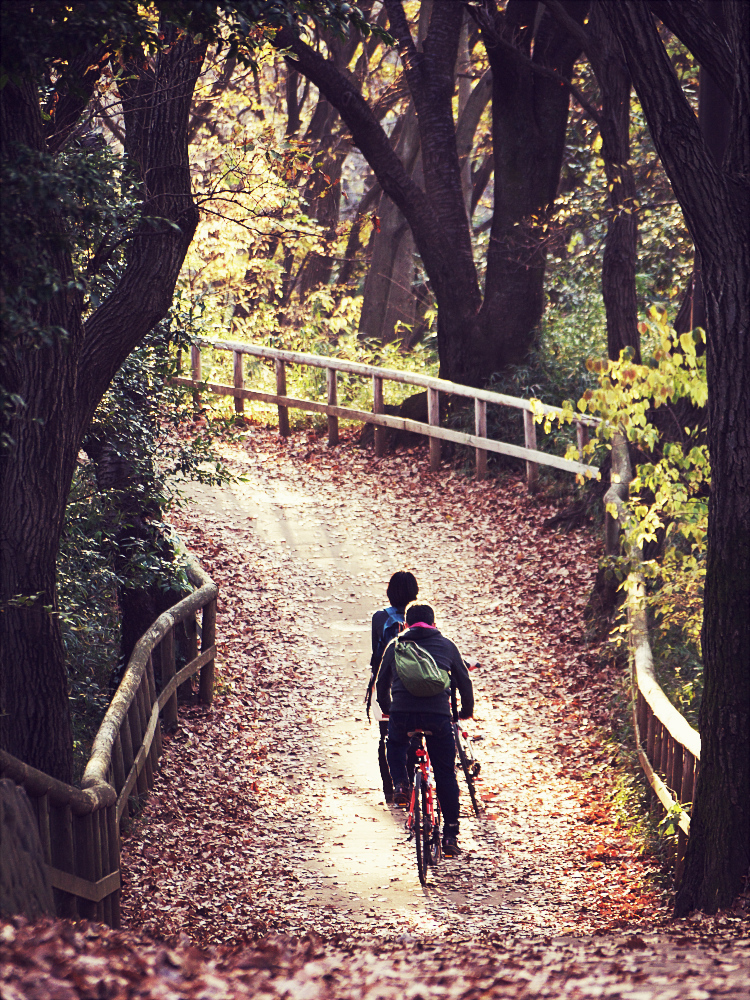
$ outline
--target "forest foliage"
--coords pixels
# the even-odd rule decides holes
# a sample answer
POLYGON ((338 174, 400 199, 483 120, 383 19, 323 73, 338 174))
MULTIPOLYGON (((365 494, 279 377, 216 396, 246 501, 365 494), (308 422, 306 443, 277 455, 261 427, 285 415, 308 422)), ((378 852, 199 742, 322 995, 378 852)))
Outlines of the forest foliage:
MULTIPOLYGON (((93 418, 92 435, 103 429, 131 465, 150 522, 157 529, 177 495, 174 476, 226 476, 209 450, 212 421, 233 419, 227 400, 206 401, 201 427, 192 423, 191 399, 167 384, 195 336, 241 340, 435 374, 440 367, 435 289, 403 221, 393 228, 393 209, 340 117, 321 92, 259 31, 248 50, 236 43, 243 27, 236 18, 220 29, 210 18, 203 27, 213 40, 195 91, 189 131, 192 186, 201 217, 182 269, 170 316, 126 362, 93 418), (371 278, 384 254, 396 262, 385 297, 371 278), (383 314, 378 336, 370 335, 372 315, 383 314), (196 436, 188 448, 180 434, 188 425, 196 436)), ((543 247, 545 307, 523 361, 488 374, 490 388, 554 404, 581 399, 588 410, 625 424, 643 459, 638 472, 642 495, 633 506, 633 537, 660 547, 646 565, 666 630, 677 628, 698 656, 707 470, 705 443, 657 440, 650 408, 696 392, 691 386, 703 370, 701 353, 676 353, 666 333, 666 315, 676 313, 692 268, 692 247, 680 209, 654 149, 638 100, 632 99, 629 134, 639 238, 636 288, 640 318, 657 348, 644 365, 602 361, 608 338, 601 289, 602 260, 612 211, 600 127, 589 111, 601 103, 600 86, 587 60, 575 62, 564 150, 555 202, 531 224, 543 247)), ((13 167, 5 188, 22 201, 53 199, 74 238, 75 286, 85 295, 85 316, 105 301, 125 267, 127 242, 141 221, 137 182, 128 159, 120 70, 111 60, 104 65, 82 120, 65 150, 13 167)), ((116 656, 117 587, 174 583, 173 567, 161 564, 157 548, 138 541, 116 570, 113 547, 124 516, 120 500, 97 482, 91 462, 81 457, 71 492, 58 570, 61 606, 75 699, 103 702, 102 663, 116 656)), ((387 34, 384 6, 371 2, 348 16, 357 31, 341 32, 339 4, 312 5, 306 40, 353 79, 395 147, 407 133, 415 111, 398 49, 387 34)), ((480 284, 485 284, 495 190, 491 102, 484 100, 462 166, 473 255, 480 284)), ((468 19, 462 32, 452 102, 457 122, 491 67, 478 32, 468 19)), ((29 260, 17 297, 20 308, 58 290, 60 276, 29 260)), ((683 46, 669 37, 669 53, 684 87, 695 97, 698 68, 683 46)), ((290 367, 289 392, 315 398, 323 391, 321 370, 290 367)), ((371 387, 345 375, 339 381, 340 402, 369 409, 371 387)), ((204 351, 204 379, 231 383, 230 354, 204 351)), ((521 420, 503 410, 489 432, 522 444, 521 420)), ((273 371, 260 360, 246 360, 246 383, 273 391, 273 371)), ((27 234, 7 216, 4 244, 23 256, 27 234)), ((39 328, 19 311, 23 337, 38 342, 63 333, 39 328)), ((550 426, 543 446, 563 452, 570 446, 570 434, 550 426)), ((407 0, 403 9, 415 32, 426 4, 407 0)), ((140 21, 141 44, 158 46, 154 21, 140 21)), ((401 404, 409 389, 387 382, 387 403, 401 404)), ((269 420, 268 406, 248 404, 251 417, 269 420)), ((295 415, 298 425, 316 424, 317 416, 295 415)))

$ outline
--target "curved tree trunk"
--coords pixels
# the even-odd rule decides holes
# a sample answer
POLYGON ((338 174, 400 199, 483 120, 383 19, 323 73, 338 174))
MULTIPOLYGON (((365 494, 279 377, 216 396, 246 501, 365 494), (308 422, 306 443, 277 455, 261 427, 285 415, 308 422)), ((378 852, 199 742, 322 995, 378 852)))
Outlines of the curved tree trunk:
POLYGON ((708 428, 711 474, 703 632, 704 691, 700 714, 701 766, 694 800, 684 876, 676 899, 678 916, 697 908, 711 912, 730 904, 741 888, 750 866, 750 571, 750 298, 750 121, 746 113, 750 95, 750 6, 743 2, 723 3, 727 27, 726 37, 704 16, 705 30, 693 31, 694 5, 658 3, 670 18, 669 26, 707 66, 728 97, 735 96, 727 152, 720 165, 712 155, 672 67, 646 4, 624 0, 605 5, 604 11, 620 41, 656 147, 680 204, 702 262, 707 321, 708 428))
MULTIPOLYGON (((464 13, 462 3, 434 3, 423 49, 417 48, 401 0, 384 0, 418 119, 424 185, 416 184, 356 85, 320 54, 283 29, 273 43, 289 52, 292 65, 309 77, 338 109, 355 142, 374 171, 385 195, 392 199, 408 223, 438 306, 438 343, 441 376, 457 381, 484 384, 492 373, 526 356, 542 311, 545 247, 541 224, 554 199, 559 178, 568 113, 568 90, 563 84, 581 47, 541 9, 537 25, 533 15, 539 5, 514 0, 482 26, 482 36, 492 64, 496 207, 489 253, 484 303, 474 260, 458 137, 453 112, 456 65, 464 13), (498 180, 499 143, 504 162, 498 180), (532 7, 531 28, 522 29, 532 7)), ((571 16, 581 21, 587 3, 567 0, 564 6, 571 16)))
MULTIPOLYGON (((26 401, 10 421, 9 431, 15 442, 0 464, 0 583, 3 612, 0 616, 0 744, 22 760, 64 781, 71 779, 72 746, 65 663, 55 595, 56 561, 67 495, 83 433, 118 367, 148 331, 167 313, 178 274, 199 216, 192 199, 187 141, 191 100, 206 49, 165 24, 164 33, 173 35, 171 47, 155 57, 153 68, 144 60, 129 67, 121 82, 130 154, 143 182, 143 221, 131 241, 127 267, 111 295, 83 326, 81 293, 72 290, 55 295, 37 322, 61 327, 67 334, 37 348, 6 342, 0 355, 3 385, 26 401)), ((42 152, 44 148, 38 99, 34 85, 8 83, 0 92, 0 127, 3 156, 13 157, 13 141, 42 152)), ((70 252, 61 238, 53 264, 64 278, 73 276, 70 252)), ((39 220, 39 240, 55 234, 56 222, 48 216, 39 220)))

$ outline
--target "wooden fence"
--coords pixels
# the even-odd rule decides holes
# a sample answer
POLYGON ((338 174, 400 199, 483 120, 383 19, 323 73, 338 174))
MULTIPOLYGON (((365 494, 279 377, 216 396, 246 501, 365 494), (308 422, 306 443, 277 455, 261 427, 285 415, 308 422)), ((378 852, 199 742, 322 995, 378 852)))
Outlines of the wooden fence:
MULTIPOLYGON (((548 454, 537 449, 535 414, 562 416, 564 411, 556 407, 419 374, 382 368, 341 359, 276 349, 253 344, 201 338, 191 349, 191 378, 175 377, 174 383, 192 388, 198 401, 202 390, 234 398, 236 412, 243 413, 245 398, 278 405, 280 435, 289 436, 289 408, 325 414, 328 419, 328 440, 331 445, 338 443, 338 420, 347 419, 374 424, 375 454, 381 457, 385 451, 385 432, 387 428, 424 435, 430 439, 430 469, 437 472, 441 461, 441 440, 475 448, 477 478, 486 477, 488 452, 497 453, 525 460, 528 485, 532 488, 537 481, 539 464, 593 478, 598 476, 598 467, 548 454), (393 381, 418 386, 427 390, 428 423, 384 413, 383 381, 393 381), (286 364, 308 365, 326 370, 327 398, 325 402, 288 397, 286 386, 286 364), (523 411, 525 447, 487 438, 487 404, 511 407, 523 411), (373 412, 338 406, 337 372, 372 378, 373 388, 373 412), (475 433, 471 434, 440 426, 440 393, 474 399, 475 433), (207 382, 202 378, 201 345, 233 353, 233 386, 207 382), (245 388, 243 361, 245 355, 273 360, 276 373, 276 394, 245 388)), ((579 453, 582 457, 589 429, 599 423, 598 418, 576 414, 572 420, 576 427, 579 453)))
MULTIPOLYGON (((674 861, 676 882, 681 878, 690 824, 690 816, 686 809, 692 802, 699 769, 701 743, 699 734, 673 706, 655 678, 645 604, 645 587, 642 575, 636 571, 631 574, 627 585, 628 599, 629 641, 632 678, 633 725, 639 762, 651 788, 653 805, 667 812, 676 811, 677 839, 674 861)), ((625 503, 633 476, 626 439, 618 433, 612 447, 611 485, 604 499, 605 505, 616 509, 616 514, 607 513, 606 537, 608 554, 617 552, 619 530, 626 517, 625 503)))
POLYGON ((80 788, 67 785, 27 765, 4 751, 0 751, 0 777, 10 778, 25 788, 36 814, 48 877, 53 887, 57 916, 82 917, 120 926, 120 822, 130 803, 134 806, 152 788, 161 748, 160 718, 167 728, 177 722, 178 690, 200 671, 199 699, 209 705, 213 697, 217 587, 194 559, 188 565, 188 578, 197 589, 158 618, 137 643, 120 684, 96 736, 80 788), (177 657, 186 664, 176 670, 177 657), (201 630, 196 617, 201 612, 201 630))

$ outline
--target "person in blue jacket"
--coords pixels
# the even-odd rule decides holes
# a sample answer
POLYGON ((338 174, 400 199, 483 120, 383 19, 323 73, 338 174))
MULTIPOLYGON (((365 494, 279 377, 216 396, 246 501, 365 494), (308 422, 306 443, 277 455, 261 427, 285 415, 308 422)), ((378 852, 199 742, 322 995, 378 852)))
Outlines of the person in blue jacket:
MULTIPOLYGON (((407 571, 398 571, 391 576, 386 592, 389 606, 376 612, 372 617, 372 653, 370 662, 371 674, 366 697, 367 714, 369 718, 373 689, 384 651, 388 644, 403 628, 406 605, 414 601, 420 589, 413 574, 407 571)), ((387 761, 386 746, 388 727, 387 717, 383 717, 376 704, 374 711, 376 719, 379 723, 380 735, 378 750, 378 758, 385 800, 388 804, 393 802, 394 790, 387 761)))

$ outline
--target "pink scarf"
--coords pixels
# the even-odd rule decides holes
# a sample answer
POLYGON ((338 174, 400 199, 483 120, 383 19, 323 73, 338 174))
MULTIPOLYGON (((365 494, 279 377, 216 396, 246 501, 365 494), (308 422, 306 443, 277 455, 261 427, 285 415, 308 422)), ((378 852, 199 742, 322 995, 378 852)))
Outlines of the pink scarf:
POLYGON ((410 629, 417 627, 420 627, 434 629, 438 628, 434 624, 432 625, 428 624, 424 622, 416 622, 406 627, 410 629))

